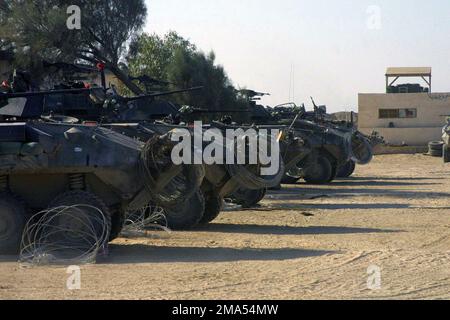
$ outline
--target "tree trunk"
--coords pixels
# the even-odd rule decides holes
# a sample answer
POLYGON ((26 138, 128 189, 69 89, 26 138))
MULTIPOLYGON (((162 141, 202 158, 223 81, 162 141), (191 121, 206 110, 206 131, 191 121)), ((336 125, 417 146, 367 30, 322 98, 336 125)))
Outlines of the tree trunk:
POLYGON ((136 95, 142 95, 145 93, 133 82, 132 82, 126 74, 116 66, 110 63, 106 63, 106 68, 110 70, 114 75, 136 95))

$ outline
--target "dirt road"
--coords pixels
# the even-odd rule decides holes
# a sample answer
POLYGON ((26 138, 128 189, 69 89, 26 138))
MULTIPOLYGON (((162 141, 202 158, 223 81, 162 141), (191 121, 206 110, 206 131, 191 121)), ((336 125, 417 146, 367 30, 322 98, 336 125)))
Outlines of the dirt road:
POLYGON ((117 240, 111 247, 110 257, 97 265, 81 266, 82 290, 72 291, 66 290, 66 268, 49 267, 21 268, 14 257, 0 257, 0 298, 61 299, 327 299, 420 299, 450 298, 450 166, 442 163, 441 159, 417 155, 378 156, 369 166, 359 167, 353 178, 336 182, 329 186, 313 187, 301 184, 270 193, 257 211, 227 211, 213 224, 195 232, 161 233, 149 238, 117 240))

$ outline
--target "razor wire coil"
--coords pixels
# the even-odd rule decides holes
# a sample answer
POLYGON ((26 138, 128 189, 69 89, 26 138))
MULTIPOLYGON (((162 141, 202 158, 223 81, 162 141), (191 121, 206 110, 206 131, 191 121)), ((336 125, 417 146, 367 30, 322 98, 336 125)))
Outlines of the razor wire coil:
POLYGON ((95 263, 99 255, 107 253, 108 242, 110 231, 110 227, 107 219, 101 210, 92 206, 79 204, 71 206, 62 206, 42 211, 32 217, 26 225, 23 233, 20 254, 20 261, 22 264, 37 265, 44 265, 59 264, 63 265, 78 264, 86 264, 95 263))
POLYGON ((158 184, 158 179, 166 168, 172 169, 175 167, 169 154, 164 154, 164 145, 161 146, 161 141, 159 136, 154 136, 146 143, 142 150, 139 163, 139 167, 143 180, 144 186, 151 195, 153 200, 158 204, 166 206, 172 206, 185 201, 191 197, 198 189, 203 179, 205 172, 203 166, 189 165, 182 165, 180 173, 173 177, 162 189, 158 184))
POLYGON ((148 237, 149 235, 148 230, 164 231, 170 233, 171 231, 168 227, 168 222, 163 208, 157 206, 149 205, 138 210, 127 212, 125 223, 121 233, 121 236, 128 238, 139 237, 148 237))

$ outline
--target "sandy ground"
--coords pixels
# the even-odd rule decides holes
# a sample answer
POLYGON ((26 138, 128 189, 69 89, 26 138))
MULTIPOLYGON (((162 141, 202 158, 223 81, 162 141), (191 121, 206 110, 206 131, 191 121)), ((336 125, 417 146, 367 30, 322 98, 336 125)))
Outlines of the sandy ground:
POLYGON ((418 155, 378 156, 369 166, 359 167, 353 178, 336 182, 329 186, 312 187, 301 184, 270 193, 259 210, 226 212, 213 224, 197 231, 154 235, 150 238, 118 239, 111 247, 110 257, 97 265, 81 266, 82 290, 72 291, 66 289, 67 274, 64 267, 44 267, 24 268, 15 262, 15 257, 0 257, 0 299, 259 299, 450 299, 450 168, 439 159, 418 155), (368 289, 368 269, 371 265, 380 268, 381 289, 375 290, 368 289))

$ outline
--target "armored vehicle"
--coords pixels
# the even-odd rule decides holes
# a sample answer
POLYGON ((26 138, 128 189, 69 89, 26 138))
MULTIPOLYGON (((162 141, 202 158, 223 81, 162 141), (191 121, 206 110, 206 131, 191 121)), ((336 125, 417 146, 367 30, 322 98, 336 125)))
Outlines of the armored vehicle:
MULTIPOLYGON (((171 228, 176 229, 186 229, 191 228, 199 224, 206 224, 214 220, 222 212, 224 198, 228 198, 233 194, 240 189, 244 189, 256 192, 278 185, 282 178, 284 171, 284 162, 280 158, 280 166, 276 174, 268 176, 261 175, 261 165, 239 164, 225 164, 226 148, 226 144, 222 145, 224 149, 224 159, 219 163, 203 165, 205 172, 205 178, 202 182, 200 192, 196 193, 192 201, 199 204, 193 208, 204 207, 203 211, 195 210, 190 210, 181 214, 172 210, 166 211, 166 217, 171 228)), ((193 128, 185 125, 176 125, 163 122, 136 122, 138 123, 118 124, 109 124, 107 127, 124 134, 144 141, 148 135, 147 131, 156 132, 161 135, 169 135, 179 129, 187 129, 193 134, 193 128)), ((236 129, 247 129, 244 127, 236 127, 218 122, 213 122, 212 124, 203 126, 202 130, 205 131, 213 128, 222 132, 225 136, 225 130, 236 129)), ((247 149, 247 153, 251 151, 247 149)))
MULTIPOLYGON (((47 92, 44 96, 40 93, 14 93, 0 96, 5 105, 0 110, 1 117, 0 130, 0 252, 17 252, 25 224, 31 215, 49 207, 71 206, 79 204, 88 205, 100 209, 108 220, 111 240, 118 236, 122 229, 125 212, 143 207, 152 202, 169 209, 182 205, 198 191, 204 176, 203 166, 173 165, 170 155, 174 144, 167 135, 161 135, 154 131, 148 131, 146 141, 140 141, 94 123, 77 124, 79 119, 64 116, 50 115, 41 119, 32 119, 36 100, 41 101, 56 92, 47 92)), ((69 223, 69 227, 73 228, 73 221, 61 221, 61 223, 69 223)))
MULTIPOLYGON (((148 94, 143 96, 127 98, 119 95, 114 89, 96 88, 84 89, 65 86, 66 90, 54 90, 39 96, 39 100, 26 102, 27 106, 19 105, 9 105, 0 109, 10 116, 22 118, 26 110, 26 118, 38 118, 43 116, 48 119, 55 119, 59 118, 74 119, 79 122, 98 125, 143 143, 152 137, 155 132, 161 135, 170 136, 171 132, 177 128, 192 129, 189 125, 181 122, 181 107, 168 101, 157 99, 174 93, 198 90, 200 88, 148 94)), ((179 202, 177 206, 166 208, 166 216, 169 227, 173 229, 185 229, 190 228, 200 223, 208 223, 216 218, 222 209, 223 199, 241 187, 253 189, 263 189, 278 184, 284 171, 281 167, 278 174, 272 177, 263 177, 257 172, 261 168, 241 165, 204 165, 205 177, 201 185, 201 189, 193 193, 187 202, 179 202)), ((202 128, 206 130, 212 126, 224 132, 232 127, 223 123, 216 123, 202 128)), ((189 113, 196 112, 207 112, 206 110, 190 109, 189 113)))
POLYGON ((371 152, 367 152, 368 145, 366 140, 357 132, 328 124, 314 122, 307 118, 304 106, 300 107, 292 103, 289 103, 268 109, 256 104, 253 107, 253 121, 260 123, 276 123, 288 126, 294 135, 304 140, 307 147, 311 150, 309 154, 300 161, 295 166, 288 168, 283 183, 294 183, 303 178, 307 183, 316 184, 322 184, 332 182, 337 176, 339 171, 344 169, 350 172, 352 168, 345 168, 354 162, 363 163, 370 161, 372 155, 371 152))
POLYGON ((357 130, 355 126, 353 113, 351 113, 351 121, 340 121, 334 120, 332 116, 328 114, 326 106, 317 106, 313 98, 311 98, 314 108, 313 112, 302 112, 301 118, 321 125, 328 128, 335 130, 339 133, 352 135, 351 144, 352 158, 345 164, 338 169, 337 178, 348 178, 353 174, 357 164, 361 164, 363 165, 367 164, 372 160, 373 154, 373 148, 378 145, 384 143, 384 139, 376 132, 373 132, 371 136, 367 136, 357 130))
MULTIPOLYGON (((284 170, 284 162, 281 158, 279 171, 273 176, 261 176, 258 166, 230 164, 212 164, 204 165, 205 171, 205 176, 200 193, 195 194, 192 200, 196 203, 204 203, 204 211, 192 210, 182 215, 172 211, 165 213, 171 229, 187 229, 200 224, 206 224, 214 220, 221 213, 224 198, 229 198, 239 190, 248 190, 251 195, 257 194, 258 199, 252 201, 258 202, 265 195, 265 189, 278 185, 281 180, 284 170)), ((150 95, 151 96, 125 99, 113 91, 105 102, 106 110, 114 110, 115 119, 108 118, 114 122, 107 126, 131 137, 146 140, 146 130, 154 130, 162 134, 166 134, 178 129, 189 129, 193 135, 192 122, 206 114, 220 114, 222 111, 212 111, 177 105, 169 101, 154 98, 178 92, 198 90, 198 88, 190 89, 150 95)), ((258 132, 262 129, 270 130, 275 126, 238 126, 231 123, 217 122, 202 126, 203 131, 211 129, 219 130, 225 136, 226 130, 243 130, 252 129, 258 132)), ((226 115, 230 110, 222 112, 226 115)), ((242 110, 235 110, 236 114, 242 110)), ((221 163, 226 163, 224 158, 221 163)))

